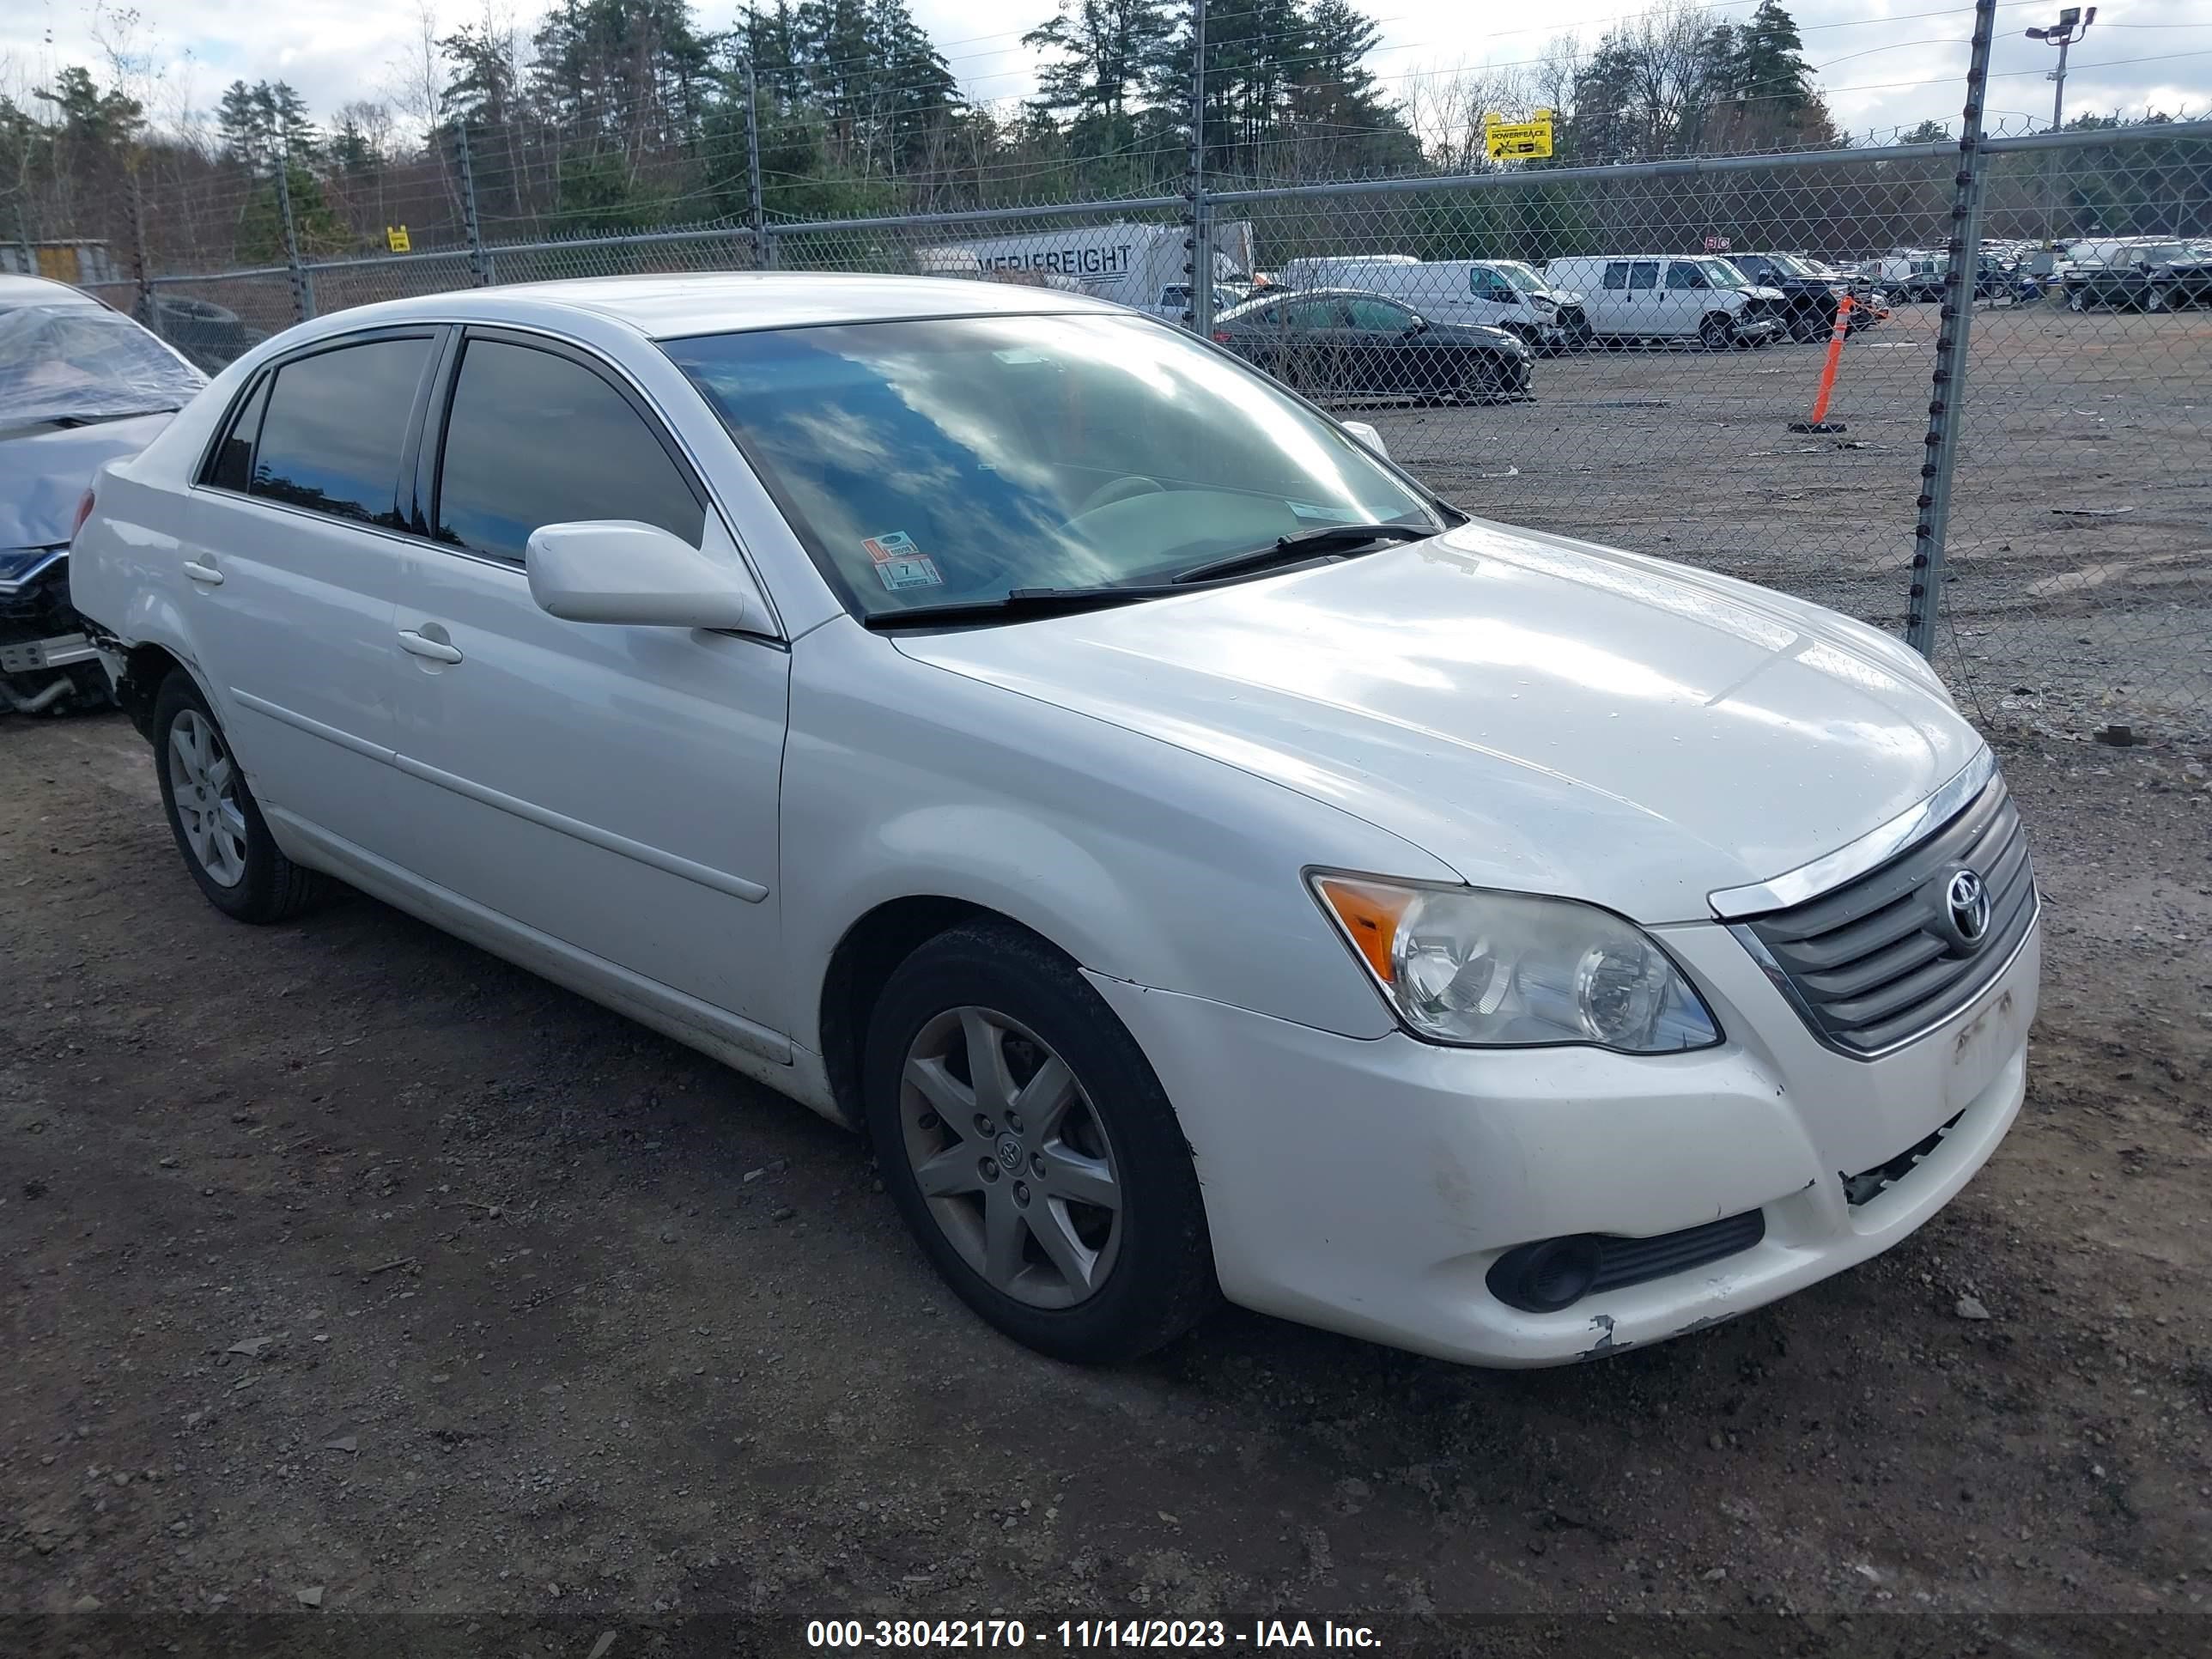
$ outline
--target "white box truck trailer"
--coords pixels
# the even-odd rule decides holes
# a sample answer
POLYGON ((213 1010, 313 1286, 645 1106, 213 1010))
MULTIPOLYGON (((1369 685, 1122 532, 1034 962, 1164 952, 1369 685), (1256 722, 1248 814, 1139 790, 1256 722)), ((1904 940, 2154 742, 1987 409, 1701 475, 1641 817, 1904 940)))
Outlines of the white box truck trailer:
MULTIPOLYGON (((990 277, 1002 273, 1069 282, 1084 291, 1170 320, 1180 321, 1188 308, 1191 252, 1185 244, 1190 234, 1186 227, 1119 222, 1020 233, 925 247, 916 253, 917 268, 925 274, 990 277)), ((1213 233, 1217 310, 1236 302, 1249 287, 1253 261, 1253 230, 1248 222, 1216 222, 1213 233)))

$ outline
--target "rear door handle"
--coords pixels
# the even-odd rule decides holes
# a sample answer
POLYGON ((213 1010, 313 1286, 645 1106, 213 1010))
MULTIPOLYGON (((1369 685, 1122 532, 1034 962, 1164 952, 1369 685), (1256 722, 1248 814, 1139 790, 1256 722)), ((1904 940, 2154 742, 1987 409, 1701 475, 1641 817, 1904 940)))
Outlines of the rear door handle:
POLYGON ((192 580, 208 586, 220 586, 225 580, 223 573, 214 566, 193 561, 185 561, 182 566, 183 572, 192 580))
POLYGON ((401 629, 398 636, 404 649, 412 654, 441 663, 458 664, 464 659, 462 651, 449 643, 430 638, 415 630, 401 629))

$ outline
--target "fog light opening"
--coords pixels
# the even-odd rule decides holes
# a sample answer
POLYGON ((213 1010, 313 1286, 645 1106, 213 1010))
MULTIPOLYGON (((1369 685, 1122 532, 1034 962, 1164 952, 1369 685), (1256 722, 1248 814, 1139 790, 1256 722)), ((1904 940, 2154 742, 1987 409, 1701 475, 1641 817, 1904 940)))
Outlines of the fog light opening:
POLYGON ((1521 1246, 1502 1256, 1486 1277, 1493 1294, 1510 1305, 1530 1312, 1553 1313, 1571 1306, 1590 1291, 1602 1266, 1601 1242, 1593 1235, 1577 1235, 1521 1246))

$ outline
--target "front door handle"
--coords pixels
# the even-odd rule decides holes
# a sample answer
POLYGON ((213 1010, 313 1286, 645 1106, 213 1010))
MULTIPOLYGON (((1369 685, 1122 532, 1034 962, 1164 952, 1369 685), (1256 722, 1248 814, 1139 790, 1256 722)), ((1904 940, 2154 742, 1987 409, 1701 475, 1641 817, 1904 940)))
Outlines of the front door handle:
POLYGON ((453 645, 410 629, 401 629, 398 636, 404 649, 410 653, 441 663, 457 664, 463 660, 463 653, 453 645))
POLYGON ((194 561, 185 561, 182 566, 183 572, 192 580, 208 586, 220 586, 225 580, 223 573, 216 567, 194 561))

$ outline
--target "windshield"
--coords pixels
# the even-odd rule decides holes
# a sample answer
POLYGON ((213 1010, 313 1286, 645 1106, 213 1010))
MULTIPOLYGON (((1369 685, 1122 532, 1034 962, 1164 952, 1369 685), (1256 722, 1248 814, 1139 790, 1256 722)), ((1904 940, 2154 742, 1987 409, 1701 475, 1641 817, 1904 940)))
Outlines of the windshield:
POLYGON ((1737 289, 1748 286, 1743 276, 1725 259, 1710 258, 1694 262, 1704 270, 1711 286, 1716 289, 1737 289))
POLYGON ((822 568, 865 615, 1003 599, 1012 590, 1158 583, 1197 566, 1330 524, 1386 523, 1443 527, 1430 503, 1334 423, 1297 403, 1263 376, 1172 330, 1139 318, 1071 313, 868 323, 709 336, 663 343, 663 348, 714 405, 822 568))
POLYGON ((1802 276, 1819 274, 1812 264, 1794 255, 1784 252, 1777 252, 1765 256, 1772 267, 1784 274, 1802 276))
POLYGON ((1512 261, 1492 261, 1490 267, 1517 289, 1524 293, 1539 294, 1549 292, 1547 285, 1533 267, 1522 262, 1512 261))
POLYGON ((94 421, 179 410, 205 384, 204 377, 170 353, 137 324, 103 306, 64 304, 0 310, 0 421, 9 426, 94 421))

